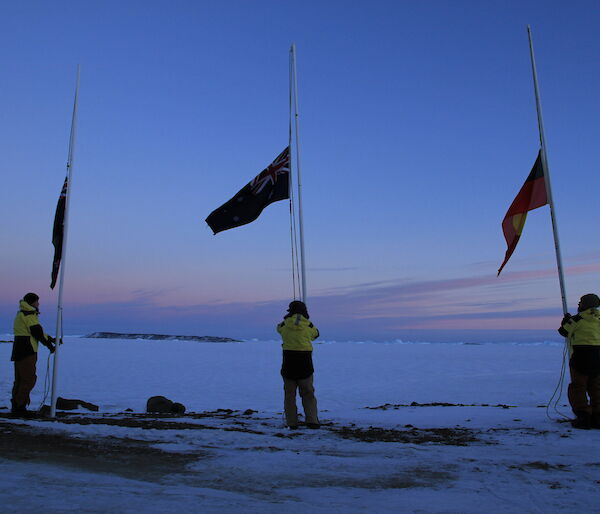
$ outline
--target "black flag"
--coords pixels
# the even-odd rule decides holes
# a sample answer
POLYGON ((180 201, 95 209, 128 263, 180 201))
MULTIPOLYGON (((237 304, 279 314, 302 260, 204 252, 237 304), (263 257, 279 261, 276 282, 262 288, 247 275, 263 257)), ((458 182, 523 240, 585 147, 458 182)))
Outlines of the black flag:
POLYGON ((290 156, 289 147, 286 147, 272 163, 243 188, 232 198, 224 204, 213 211, 205 220, 215 234, 219 232, 247 224, 257 219, 265 207, 274 202, 289 198, 289 186, 290 156))
POLYGON ((64 182, 57 205, 54 222, 52 241, 55 249, 52 268, 50 289, 55 287, 60 267, 62 255, 62 251, 64 231, 64 222, 68 184, 68 176, 64 182))

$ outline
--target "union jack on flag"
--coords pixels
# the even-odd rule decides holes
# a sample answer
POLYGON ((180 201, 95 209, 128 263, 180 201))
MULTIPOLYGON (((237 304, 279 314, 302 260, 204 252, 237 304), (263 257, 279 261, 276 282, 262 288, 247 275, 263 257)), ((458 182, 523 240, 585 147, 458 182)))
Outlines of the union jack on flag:
POLYGON ((273 162, 250 182, 252 193, 256 195, 262 192, 267 185, 274 186, 277 181, 279 176, 283 174, 289 174, 290 168, 290 164, 289 147, 286 148, 273 162))
POLYGON ((290 150, 287 146, 275 159, 272 163, 247 184, 232 198, 212 212, 205 220, 215 234, 219 232, 244 225, 256 220, 265 207, 275 202, 289 198, 290 157, 290 150))

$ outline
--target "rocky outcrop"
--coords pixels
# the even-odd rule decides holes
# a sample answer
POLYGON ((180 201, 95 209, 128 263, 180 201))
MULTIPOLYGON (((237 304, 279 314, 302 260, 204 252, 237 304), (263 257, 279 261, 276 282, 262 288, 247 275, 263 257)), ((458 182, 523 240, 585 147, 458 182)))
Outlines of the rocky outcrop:
POLYGON ((123 333, 101 332, 95 332, 82 337, 86 338, 118 339, 131 339, 154 340, 174 340, 187 341, 210 342, 242 342, 233 338, 210 336, 197 336, 175 335, 151 334, 131 334, 123 333))

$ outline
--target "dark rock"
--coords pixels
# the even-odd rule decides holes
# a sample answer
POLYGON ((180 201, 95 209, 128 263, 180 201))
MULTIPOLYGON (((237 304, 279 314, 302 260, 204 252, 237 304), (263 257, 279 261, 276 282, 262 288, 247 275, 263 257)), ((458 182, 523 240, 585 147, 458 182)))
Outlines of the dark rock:
POLYGON ((174 414, 184 414, 186 410, 185 406, 183 404, 176 402, 175 401, 171 407, 171 412, 174 414))
MULTIPOLYGON (((66 399, 59 396, 56 401, 56 410, 75 410, 81 407, 94 412, 97 412, 100 408, 96 405, 82 400, 76 399, 66 399)), ((38 412, 42 417, 46 417, 50 416, 51 410, 51 405, 43 405, 38 412)))
POLYGON ((186 409, 184 405, 180 403, 174 402, 163 396, 153 396, 147 400, 146 412, 151 413, 178 414, 184 414, 186 409))
POLYGON ((77 409, 81 407, 91 411, 97 412, 100 408, 96 405, 82 400, 76 399, 66 399, 61 397, 57 397, 56 408, 62 410, 73 410, 77 409))

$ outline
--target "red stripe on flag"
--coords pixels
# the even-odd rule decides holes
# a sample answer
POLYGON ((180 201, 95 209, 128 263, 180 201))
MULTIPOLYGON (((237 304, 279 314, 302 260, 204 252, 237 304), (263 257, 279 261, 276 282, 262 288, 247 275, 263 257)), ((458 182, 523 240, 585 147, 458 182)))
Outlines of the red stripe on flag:
POLYGON ((515 249, 520 238, 526 219, 527 213, 548 203, 547 194, 540 152, 532 169, 528 177, 517 195, 510 206, 502 222, 502 227, 505 239, 508 246, 504 260, 498 271, 498 276, 508 261, 515 249))

